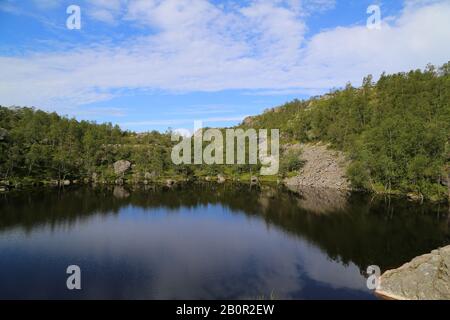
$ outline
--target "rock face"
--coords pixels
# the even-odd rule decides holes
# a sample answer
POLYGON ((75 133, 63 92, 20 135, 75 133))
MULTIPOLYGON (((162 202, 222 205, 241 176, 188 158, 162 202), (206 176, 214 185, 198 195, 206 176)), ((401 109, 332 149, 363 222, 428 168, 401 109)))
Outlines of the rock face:
POLYGON ((448 246, 415 258, 410 262, 397 269, 391 270, 384 273, 380 279, 380 286, 375 292, 380 296, 387 299, 408 300, 450 300, 450 246, 448 246))
POLYGON ((126 160, 119 160, 113 164, 115 174, 118 175, 122 175, 131 169, 131 162, 130 162, 126 160))
POLYGON ((327 145, 319 144, 304 144, 304 145, 294 147, 300 147, 302 151, 301 158, 306 163, 300 171, 298 176, 286 179, 284 182, 289 187, 302 187, 327 188, 341 190, 350 190, 351 188, 350 184, 346 177, 346 170, 348 163, 343 153, 338 151, 329 150, 327 145))

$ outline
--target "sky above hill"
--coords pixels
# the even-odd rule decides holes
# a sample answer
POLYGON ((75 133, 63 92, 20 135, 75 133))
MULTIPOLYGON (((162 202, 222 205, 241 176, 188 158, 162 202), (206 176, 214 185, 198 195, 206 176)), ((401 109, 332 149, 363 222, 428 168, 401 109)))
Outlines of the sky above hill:
POLYGON ((246 0, 242 1, 220 0, 0 0, 0 105, 32 106, 82 119, 119 124, 124 128, 137 131, 191 128, 194 120, 203 121, 206 126, 227 126, 236 124, 244 118, 296 98, 304 98, 344 86, 348 82, 359 86, 364 75, 373 74, 376 79, 383 71, 390 73, 425 67, 429 63, 440 65, 450 60, 450 0, 246 0), (81 29, 67 29, 66 21, 70 15, 66 11, 70 5, 79 5, 81 29), (379 5, 381 16, 379 28, 369 28, 366 23, 374 11, 367 12, 370 5, 379 5))

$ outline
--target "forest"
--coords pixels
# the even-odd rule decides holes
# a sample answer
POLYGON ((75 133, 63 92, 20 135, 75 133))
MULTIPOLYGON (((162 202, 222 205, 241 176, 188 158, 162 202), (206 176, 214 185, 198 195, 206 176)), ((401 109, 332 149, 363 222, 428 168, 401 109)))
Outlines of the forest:
MULTIPOLYGON (((248 118, 238 127, 245 128, 280 129, 282 144, 325 142, 335 149, 344 151, 352 161, 347 174, 355 189, 385 193, 399 193, 416 192, 430 199, 445 199, 448 195, 450 156, 450 62, 440 67, 430 65, 425 69, 389 75, 383 73, 376 83, 371 76, 367 76, 360 87, 347 86, 324 95, 304 100, 295 100, 277 108, 271 109, 258 116, 248 118)), ((174 165, 170 157, 172 145, 170 130, 163 133, 155 131, 143 133, 126 131, 110 123, 102 124, 86 121, 81 121, 27 107, 0 107, 0 180, 17 185, 43 183, 53 180, 88 181, 94 174, 100 176, 102 181, 111 182, 117 178, 112 167, 115 161, 127 158, 134 166, 127 179, 138 181, 149 179, 155 180, 171 177, 195 178, 220 174, 230 177, 239 177, 256 175, 259 166, 241 165, 224 166, 218 165, 174 165)), ((298 155, 289 154, 281 158, 279 179, 297 170, 301 164, 298 160, 298 155)))
POLYGON ((283 133, 284 143, 299 142, 307 143, 320 141, 329 143, 335 149, 345 151, 353 162, 346 173, 355 188, 364 190, 389 193, 399 193, 416 192, 430 199, 441 199, 448 195, 450 160, 450 62, 440 67, 430 65, 424 70, 418 70, 390 75, 382 74, 376 83, 370 75, 364 79, 361 87, 356 88, 349 84, 343 89, 333 91, 326 95, 302 101, 296 100, 277 108, 268 110, 263 114, 246 120, 244 126, 267 128, 280 128, 283 133))

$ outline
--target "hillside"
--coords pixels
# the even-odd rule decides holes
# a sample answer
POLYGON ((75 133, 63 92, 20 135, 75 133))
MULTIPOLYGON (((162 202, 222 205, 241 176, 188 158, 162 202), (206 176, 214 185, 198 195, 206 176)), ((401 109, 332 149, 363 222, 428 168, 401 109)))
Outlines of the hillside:
POLYGON ((450 142, 450 64, 448 63, 439 68, 429 66, 425 69, 390 75, 383 74, 377 82, 373 82, 371 76, 365 77, 362 87, 354 88, 349 84, 344 89, 334 91, 326 95, 303 101, 295 100, 280 107, 268 110, 261 115, 245 119, 241 126, 257 128, 277 128, 281 130, 284 143, 299 143, 324 142, 330 144, 332 148, 345 152, 352 162, 346 173, 355 188, 390 193, 406 193, 410 192, 434 199, 440 199, 450 193, 449 180, 450 142))

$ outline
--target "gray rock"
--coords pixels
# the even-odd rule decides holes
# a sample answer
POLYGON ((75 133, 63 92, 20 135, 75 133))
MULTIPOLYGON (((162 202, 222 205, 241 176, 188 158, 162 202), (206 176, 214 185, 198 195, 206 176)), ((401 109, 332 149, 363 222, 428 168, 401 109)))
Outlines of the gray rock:
POLYGON ((122 175, 124 174, 131 169, 131 162, 130 162, 126 160, 119 160, 113 164, 115 174, 118 175, 122 175))
POLYGON ((69 186, 71 183, 71 181, 69 180, 65 180, 61 181, 61 184, 65 186, 69 186))
POLYGON ((424 255, 414 258, 411 262, 407 263, 399 268, 385 272, 381 277, 379 287, 375 292, 380 296, 387 299, 408 300, 450 300, 450 246, 448 246, 424 255))
POLYGON ((7 191, 6 187, 1 187, 0 185, 0 192, 6 192, 7 191))
POLYGON ((166 186, 170 187, 174 186, 176 182, 174 180, 168 179, 166 181, 166 186))
POLYGON ((257 177, 256 176, 252 176, 251 179, 251 183, 253 184, 257 184, 259 181, 257 177))
POLYGON ((219 183, 224 183, 226 180, 224 176, 219 174, 217 177, 218 184, 219 183))

